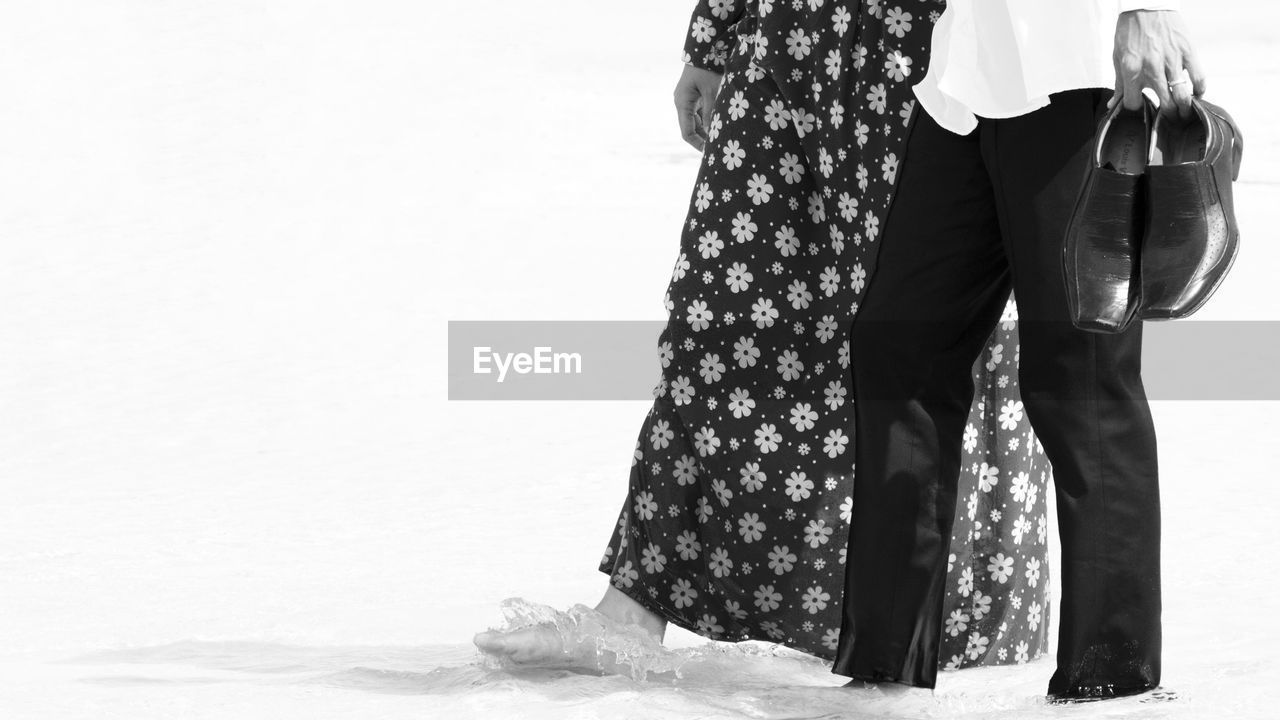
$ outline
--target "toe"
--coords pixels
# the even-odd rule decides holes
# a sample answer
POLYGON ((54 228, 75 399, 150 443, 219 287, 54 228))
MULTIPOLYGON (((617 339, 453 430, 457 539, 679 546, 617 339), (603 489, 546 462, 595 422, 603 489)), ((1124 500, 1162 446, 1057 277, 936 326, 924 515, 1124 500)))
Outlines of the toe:
POLYGON ((472 642, 482 651, 489 653, 497 653, 502 652, 505 648, 504 638, 503 634, 491 631, 485 631, 475 635, 472 642))

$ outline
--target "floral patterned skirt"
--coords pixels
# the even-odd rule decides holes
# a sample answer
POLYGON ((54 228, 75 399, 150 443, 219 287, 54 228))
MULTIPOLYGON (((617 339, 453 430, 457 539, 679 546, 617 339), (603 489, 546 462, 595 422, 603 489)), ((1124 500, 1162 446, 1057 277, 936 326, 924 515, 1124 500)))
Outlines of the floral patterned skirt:
MULTIPOLYGON (((765 640, 832 660, 841 628, 843 586, 852 498, 854 421, 850 392, 848 331, 875 260, 874 234, 848 238, 825 223, 830 214, 859 215, 858 187, 837 196, 815 180, 828 158, 807 156, 786 99, 772 76, 742 59, 728 65, 666 298, 669 320, 658 341, 662 376, 636 445, 626 498, 600 564, 614 586, 670 622, 716 641, 765 640)), ((1015 314, 1013 300, 974 369, 976 393, 964 439, 965 459, 951 549, 941 663, 947 668, 1023 662, 1044 652, 1048 626, 1045 493, 1050 468, 1022 410, 1017 388, 1015 314)), ((902 132, 900 121, 861 110, 852 118, 888 132, 902 132)))

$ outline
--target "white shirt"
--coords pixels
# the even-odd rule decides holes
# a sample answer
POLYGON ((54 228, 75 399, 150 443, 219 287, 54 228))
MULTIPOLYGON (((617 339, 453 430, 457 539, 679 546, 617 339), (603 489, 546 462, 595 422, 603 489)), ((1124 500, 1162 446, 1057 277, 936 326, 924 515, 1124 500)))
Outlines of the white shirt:
POLYGON ((1048 105, 1050 93, 1082 88, 1114 88, 1115 78, 1112 58, 1117 17, 1122 12, 1132 10, 1180 10, 1180 0, 950 0, 933 28, 929 70, 913 89, 923 109, 941 126, 958 134, 968 134, 977 126, 977 116, 988 118, 1015 117, 1048 105))

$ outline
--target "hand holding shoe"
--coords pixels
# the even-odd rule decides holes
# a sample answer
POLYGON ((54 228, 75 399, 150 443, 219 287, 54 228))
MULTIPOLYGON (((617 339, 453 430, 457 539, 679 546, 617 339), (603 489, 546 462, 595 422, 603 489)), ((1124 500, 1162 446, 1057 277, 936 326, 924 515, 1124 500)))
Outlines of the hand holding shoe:
POLYGON ((1147 87, 1157 96, 1162 113, 1172 114, 1175 110, 1181 118, 1190 118, 1192 114, 1191 98, 1204 96, 1206 89, 1205 73, 1191 44, 1184 20, 1177 11, 1135 10, 1121 13, 1117 21, 1113 58, 1116 75, 1115 93, 1107 107, 1122 103, 1125 109, 1135 111, 1142 107, 1142 90, 1147 87))

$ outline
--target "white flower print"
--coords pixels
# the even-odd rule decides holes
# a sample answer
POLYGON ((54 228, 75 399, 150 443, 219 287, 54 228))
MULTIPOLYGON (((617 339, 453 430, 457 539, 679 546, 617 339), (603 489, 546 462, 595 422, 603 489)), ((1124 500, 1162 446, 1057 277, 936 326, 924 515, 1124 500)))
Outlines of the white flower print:
POLYGON ((658 345, 658 352, 659 362, 662 368, 666 368, 670 366, 671 361, 673 358, 672 344, 668 341, 664 341, 658 345))
POLYGON ((790 32, 787 41, 788 52, 797 60, 802 59, 810 53, 812 45, 812 41, 803 30, 795 29, 790 32))
POLYGON ((796 131, 797 136, 803 138, 814 129, 816 119, 814 115, 803 110, 793 108, 791 112, 791 119, 796 131))
POLYGON ((703 426, 695 435, 695 446, 698 450, 699 454, 704 457, 714 455, 721 444, 721 440, 715 436, 714 429, 703 426))
POLYGON ((613 578, 614 584, 621 588, 630 588, 639 577, 639 573, 634 569, 632 563, 628 559, 623 566, 618 569, 613 578))
POLYGON ((887 95, 884 84, 880 83, 872 86, 866 96, 869 108, 878 114, 884 114, 887 100, 887 95))
MULTIPOLYGON (((852 522, 852 497, 846 497, 839 507, 841 520, 846 523, 852 522)), ((950 572, 950 562, 955 561, 953 560, 949 562, 949 567, 948 572, 950 572)))
POLYGON ((733 221, 731 233, 737 242, 742 243, 749 242, 754 239, 755 234, 758 230, 758 225, 752 221, 750 213, 738 212, 733 221))
MULTIPOLYGON (((825 343, 834 338, 835 333, 839 326, 834 317, 830 315, 825 315, 818 323, 814 335, 820 342, 825 343)), ((820 373, 822 372, 821 368, 815 366, 815 370, 820 373)))
POLYGON ((654 450, 667 448, 675 433, 670 429, 670 424, 665 420, 660 419, 651 427, 650 441, 654 450))
POLYGON ((771 129, 775 131, 781 130, 787 127, 791 117, 791 113, 781 101, 773 100, 765 111, 765 121, 769 124, 771 129))
POLYGON ((735 418, 739 419, 751 415, 756 403, 750 397, 748 391, 740 388, 735 388, 730 394, 730 400, 729 407, 735 418))
POLYGON ((756 173, 748 180, 747 187, 747 194, 754 204, 758 205, 763 204, 768 202, 773 192, 773 188, 766 176, 756 173))
POLYGON ((747 492, 754 492, 763 488, 766 477, 765 473, 761 471, 759 463, 749 462, 740 470, 741 482, 747 492))
POLYGON ((987 569, 992 579, 1002 584, 1007 582, 1012 573, 1014 561, 1012 557, 1007 557, 1002 553, 998 553, 990 557, 987 569))
POLYGON ((706 523, 715 514, 707 498, 705 496, 698 499, 696 513, 700 523, 706 523))
POLYGON ((979 474, 979 488, 983 493, 991 492, 998 482, 999 468, 983 462, 980 467, 979 474))
POLYGON ((974 578, 972 568, 965 567, 962 571, 960 576, 957 581, 958 585, 958 591, 961 596, 967 598, 972 593, 974 586, 974 578))
POLYGON ((721 362, 718 354, 711 353, 707 353, 700 362, 700 374, 706 384, 711 384, 720 380, 727 367, 721 362))
MULTIPOLYGON (((832 410, 836 410, 844 404, 844 399, 848 392, 844 385, 838 381, 831 381, 824 392, 826 405, 832 410)), ((842 363, 842 366, 847 366, 842 363)))
POLYGON ((1013 430, 1017 428, 1018 424, 1023 418, 1024 414, 1022 401, 1018 400, 1010 400, 1002 407, 999 419, 1002 429, 1009 430, 1013 430))
POLYGON ((699 42, 708 42, 717 32, 709 19, 702 17, 697 17, 693 23, 691 29, 692 37, 699 42))
POLYGON ((979 621, 989 613, 991 608, 992 596, 988 595, 984 595, 981 591, 975 591, 973 597, 973 618, 975 622, 979 621))
POLYGON ((848 9, 843 6, 838 6, 831 18, 833 24, 833 28, 839 36, 842 36, 848 31, 852 16, 848 9))
POLYGON ((735 262, 731 266, 727 272, 726 283, 734 293, 744 292, 749 289, 750 285, 754 278, 748 267, 745 263, 735 262))
POLYGON ((1028 627, 1033 631, 1038 629, 1041 619, 1042 606, 1037 602, 1032 602, 1029 608, 1027 618, 1028 627))
POLYGON ((785 350, 777 359, 777 372, 782 376, 783 380, 789 381, 797 379, 804 370, 804 365, 799 359, 799 353, 791 350, 785 350))
POLYGON ((862 292, 866 280, 867 274, 861 263, 854 265, 852 272, 851 279, 852 289, 856 292, 862 292))
POLYGON ((798 280, 789 285, 787 298, 790 302, 793 309, 800 310, 808 308, 813 299, 813 294, 808 291, 806 283, 798 280))
POLYGON ((706 301, 696 300, 687 307, 687 321, 694 331, 701 331, 707 329, 710 325, 713 315, 709 310, 706 301))
MULTIPOLYGON (((834 158, 826 148, 823 147, 819 149, 819 157, 818 159, 819 171, 825 178, 829 178, 834 169, 834 158)), ((811 198, 811 214, 813 201, 811 198)), ((816 192, 813 197, 817 197, 816 192)))
POLYGON ((715 616, 708 614, 703 614, 697 622, 697 626, 698 630, 704 633, 720 633, 724 631, 724 627, 718 624, 715 616))
POLYGON ((782 595, 776 591, 773 585, 760 585, 753 594, 755 599, 754 605, 763 613, 775 610, 779 607, 782 599, 782 595))
POLYGON ((761 539, 766 526, 760 519, 758 513, 749 513, 744 513, 743 517, 738 520, 739 529, 739 533, 743 538, 744 542, 752 542, 761 539))
POLYGON ((1040 569, 1041 563, 1037 558, 1032 557, 1027 560, 1026 567, 1025 576, 1030 587, 1034 588, 1038 585, 1041 573, 1040 569))
POLYGON ((829 541, 830 537, 834 530, 826 525, 825 521, 820 520, 810 520, 805 529, 805 542, 815 549, 829 541))
POLYGON ((641 561, 646 573, 653 574, 660 572, 664 569, 666 562, 666 557, 662 553, 660 547, 650 542, 642 552, 641 561))
POLYGON ((722 162, 727 169, 732 170, 742 166, 742 162, 746 155, 746 151, 742 149, 739 142, 735 140, 731 140, 726 142, 723 149, 722 162))
POLYGON ((776 425, 765 423, 755 430, 755 438, 754 443, 761 453, 769 453, 777 450, 782 439, 781 434, 776 431, 776 425))
POLYGON ((774 546, 773 550, 769 554, 769 568, 774 571, 777 575, 782 575, 792 570, 797 559, 796 555, 790 552, 788 546, 774 546))
POLYGON ((911 66, 912 62, 911 58, 905 56, 897 51, 893 51, 886 60, 884 65, 886 73, 892 80, 901 82, 911 74, 911 66))
POLYGON ((724 577, 731 571, 734 564, 727 550, 722 547, 719 547, 712 551, 708 559, 708 564, 713 573, 717 577, 724 577))
POLYGON ((958 609, 952 611, 945 623, 945 629, 947 633, 953 637, 957 636, 968 628, 969 615, 958 609))
POLYGON ((708 4, 713 15, 718 18, 723 19, 727 19, 735 8, 735 4, 736 0, 708 0, 708 4))
POLYGON ((823 636, 822 641, 823 646, 830 651, 834 651, 838 648, 839 640, 839 628, 829 628, 823 636))
POLYGON ((760 350, 754 346, 754 338, 740 337, 734 346, 735 351, 733 356, 740 368, 745 368, 754 366, 761 355, 760 350))
POLYGON ((690 379, 684 376, 678 376, 671 386, 671 396, 674 403, 677 406, 689 404, 696 392, 691 383, 690 379))
POLYGON ((816 614, 820 611, 826 608, 827 604, 831 597, 831 595, 823 590, 821 586, 815 586, 807 589, 802 598, 802 607, 811 614, 816 614))
POLYGON ((695 207, 700 211, 706 211, 710 206, 713 196, 713 194, 708 183, 703 183, 698 186, 695 202, 695 207))
POLYGON ((1015 476, 1011 483, 1011 496, 1015 502, 1024 502, 1029 492, 1030 478, 1028 472, 1022 471, 1015 476))
POLYGON ((806 171, 798 156, 790 153, 785 153, 779 163, 779 172, 787 184, 798 184, 806 171))
POLYGON ((825 296, 830 297, 834 295, 839 289, 840 275, 834 267, 826 267, 820 277, 820 287, 824 292, 825 296))
POLYGON ((811 219, 815 223, 820 223, 826 220, 825 206, 821 195, 815 192, 809 195, 807 209, 811 219))
POLYGON ((751 317, 756 324, 758 328, 763 329, 767 327, 771 327, 779 316, 780 312, 773 306, 772 300, 766 298, 762 298, 753 305, 751 317))
POLYGON ((697 460, 691 456, 685 455, 674 461, 673 476, 676 480, 679 486, 691 485, 697 481, 698 473, 697 460))
POLYGON ((840 195, 837 206, 840 212, 841 218, 846 222, 853 222, 857 216, 859 201, 846 192, 840 195))
POLYGON ((814 488, 814 484, 812 480, 808 479, 804 472, 793 472, 786 480, 786 493, 792 501, 798 502, 810 497, 811 492, 814 488))
POLYGON ((865 217, 864 226, 864 230, 868 241, 873 241, 877 238, 879 229, 879 218, 868 211, 865 217))
POLYGON ((791 417, 790 422, 797 432, 805 432, 815 427, 818 419, 818 414, 812 410, 812 406, 808 403, 799 403, 791 409, 791 417))
POLYGON ((698 595, 697 591, 692 587, 692 583, 688 580, 682 578, 673 583, 671 587, 672 591, 669 597, 677 609, 691 606, 698 595))
POLYGON ((789 226, 783 225, 775 234, 776 240, 775 245, 784 257, 794 256, 798 251, 800 244, 795 230, 789 226))
POLYGON ((977 658, 981 655, 986 652, 990 640, 976 631, 975 631, 970 634, 966 653, 971 660, 977 658))
POLYGON ((824 452, 830 457, 836 457, 844 452, 849 442, 849 437, 843 433, 840 429, 833 429, 827 435, 824 440, 824 452))
POLYGON ((895 154, 891 153, 886 156, 881 165, 882 174, 882 178, 886 181, 891 183, 895 181, 898 165, 898 160, 895 154))
POLYGON ((724 242, 719 238, 718 233, 714 231, 706 232, 700 239, 699 244, 699 252, 703 259, 708 259, 718 257, 724 246, 724 242))
POLYGON ((689 530, 685 530, 677 539, 676 548, 677 552, 683 560, 693 560, 697 558, 701 550, 701 544, 698 540, 696 534, 689 530))
POLYGON ((986 364, 986 368, 989 372, 994 371, 1001 362, 1003 358, 1003 345, 998 344, 990 348, 989 354, 989 358, 986 364))
POLYGON ((900 38, 904 37, 907 31, 911 30, 911 21, 913 18, 912 13, 904 11, 899 7, 895 7, 887 12, 885 18, 885 24, 889 33, 900 38))
POLYGON ((718 500, 723 507, 728 507, 729 504, 733 497, 733 492, 729 489, 725 480, 721 479, 712 480, 712 491, 716 496, 718 500))
POLYGON ((1020 545, 1025 534, 1030 531, 1031 525, 1024 515, 1019 515, 1015 521, 1011 531, 1012 537, 1015 543, 1020 545))

